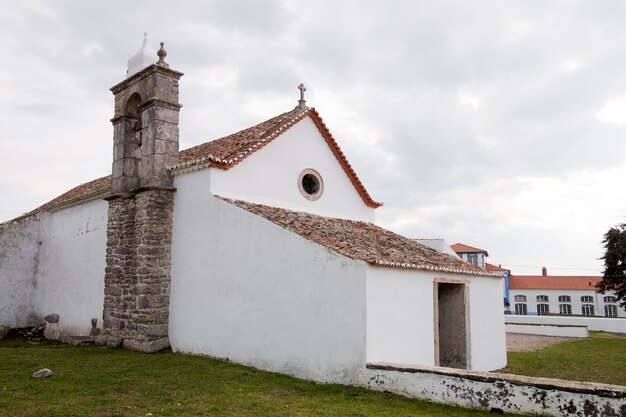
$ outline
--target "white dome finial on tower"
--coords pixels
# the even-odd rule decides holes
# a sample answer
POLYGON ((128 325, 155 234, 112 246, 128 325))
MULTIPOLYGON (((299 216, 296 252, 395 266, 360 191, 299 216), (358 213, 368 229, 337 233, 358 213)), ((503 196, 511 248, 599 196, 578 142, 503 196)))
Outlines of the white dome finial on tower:
POLYGON ((145 31, 143 41, 141 49, 134 55, 128 60, 127 71, 126 79, 145 68, 155 63, 157 59, 156 51, 150 47, 148 35, 145 31))

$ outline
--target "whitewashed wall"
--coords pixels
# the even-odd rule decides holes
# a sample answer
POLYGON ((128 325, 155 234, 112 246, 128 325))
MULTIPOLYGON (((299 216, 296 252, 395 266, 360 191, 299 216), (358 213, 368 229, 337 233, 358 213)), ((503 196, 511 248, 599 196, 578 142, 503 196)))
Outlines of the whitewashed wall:
POLYGON ((264 148, 248 157, 242 162, 229 170, 212 169, 211 191, 215 194, 258 203, 333 217, 353 219, 374 222, 374 209, 366 206, 311 119, 306 117, 264 148), (323 178, 324 190, 322 196, 316 201, 310 201, 301 194, 298 187, 299 173, 308 168, 316 170, 323 178))
POLYGON ((236 362, 303 378, 327 382, 360 383, 365 364, 365 264, 339 255, 244 210, 210 196, 210 170, 204 170, 177 177, 172 252, 172 276, 170 310, 170 339, 173 350, 232 359, 236 362))
POLYGON ((503 314, 502 279, 449 274, 442 275, 424 271, 407 270, 375 267, 368 267, 367 288, 367 362, 385 362, 427 366, 434 366, 434 330, 433 281, 438 278, 469 280, 468 288, 470 353, 470 368, 474 370, 494 370, 506 367, 506 346, 503 314))
POLYGON ((41 231, 40 216, 34 216, 20 221, 0 226, 0 326, 12 328, 33 325, 38 322, 38 318, 33 310, 33 305, 32 301, 34 292, 38 287, 38 279, 37 275, 40 251, 41 231))
POLYGON ((397 269, 368 266, 367 273, 367 362, 389 362, 409 364, 434 365, 433 281, 434 274, 421 271, 397 269))
POLYGON ((88 335, 91 328, 90 320, 97 317, 99 328, 101 324, 104 295, 104 277, 106 246, 107 212, 108 204, 105 200, 94 200, 85 203, 45 214, 44 225, 45 238, 41 248, 40 267, 38 277, 38 286, 34 299, 35 312, 41 317, 54 313, 61 315, 58 325, 60 335, 88 335))
POLYGON ((491 371, 505 367, 507 362, 506 353, 505 326, 503 315, 504 306, 503 297, 503 278, 477 277, 471 276, 469 287, 469 311, 471 346, 471 369, 479 371, 491 371))

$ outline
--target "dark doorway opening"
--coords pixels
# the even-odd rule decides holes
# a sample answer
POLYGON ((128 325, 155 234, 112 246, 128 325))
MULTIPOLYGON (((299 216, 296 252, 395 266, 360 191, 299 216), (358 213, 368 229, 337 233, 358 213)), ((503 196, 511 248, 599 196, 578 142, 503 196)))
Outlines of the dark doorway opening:
POLYGON ((468 368, 467 312, 466 285, 449 283, 436 283, 437 293, 436 313, 437 324, 436 326, 437 332, 436 348, 438 349, 438 366, 464 369, 468 368))

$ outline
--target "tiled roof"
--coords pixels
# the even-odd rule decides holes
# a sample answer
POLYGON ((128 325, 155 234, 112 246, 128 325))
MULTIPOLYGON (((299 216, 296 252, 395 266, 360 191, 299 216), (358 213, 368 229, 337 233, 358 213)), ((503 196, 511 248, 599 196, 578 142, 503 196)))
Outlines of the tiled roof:
POLYGON ((509 278, 509 289, 542 289, 547 290, 551 289, 560 290, 595 290, 596 284, 602 280, 602 276, 533 276, 511 275, 509 278))
POLYGON ((489 256, 486 250, 481 249, 458 243, 455 244, 451 245, 452 250, 457 253, 483 253, 487 256, 489 256))
POLYGON ((366 205, 373 208, 383 205, 373 200, 356 174, 317 111, 313 108, 304 108, 296 107, 293 111, 287 112, 254 126, 222 138, 179 152, 179 163, 169 169, 175 170, 209 162, 213 166, 223 169, 229 169, 268 144, 305 117, 310 117, 322 135, 336 158, 366 205))
POLYGON ((455 256, 442 253, 375 225, 367 222, 326 217, 303 212, 296 212, 285 209, 220 197, 221 199, 268 220, 290 231, 353 259, 361 260, 373 265, 424 270, 471 275, 478 275, 496 277, 501 276, 483 270, 461 260, 455 256))
POLYGON ((33 216, 44 211, 80 200, 88 198, 97 195, 109 193, 111 189, 111 176, 105 176, 75 187, 61 195, 39 207, 14 219, 10 220, 9 222, 18 221, 27 217, 33 216))
MULTIPOLYGON (((211 141, 179 152, 179 164, 169 169, 174 170, 208 162, 213 166, 222 169, 230 169, 251 154, 262 148, 305 117, 309 116, 318 128, 334 155, 366 205, 375 208, 383 204, 373 200, 356 174, 316 110, 312 108, 301 108, 297 107, 293 110, 282 114, 259 124, 222 138, 211 141)), ((106 176, 80 185, 30 212, 9 221, 13 222, 36 214, 49 209, 103 192, 110 191, 111 185, 111 176, 106 176)))
POLYGON ((499 267, 489 263, 485 263, 485 269, 489 271, 499 271, 504 272, 509 271, 510 273, 510 270, 503 268, 499 267))

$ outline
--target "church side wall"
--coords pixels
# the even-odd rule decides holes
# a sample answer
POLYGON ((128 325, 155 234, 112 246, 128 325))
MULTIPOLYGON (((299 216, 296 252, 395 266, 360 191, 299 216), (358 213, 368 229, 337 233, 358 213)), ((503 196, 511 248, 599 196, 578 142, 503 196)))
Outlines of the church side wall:
POLYGON ((433 274, 421 271, 368 266, 367 273, 367 362, 385 362, 426 365, 430 366, 434 365, 433 274))
POLYGON ((345 218, 373 222, 375 217, 374 209, 366 206, 312 120, 306 117, 259 151, 252 154, 239 164, 226 171, 218 169, 213 169, 211 188, 214 194, 298 211, 304 211, 331 217, 345 218), (314 169, 321 175, 323 182, 323 193, 317 201, 310 201, 301 194, 298 187, 299 174, 306 169, 314 169))
POLYGON ((469 287, 469 317, 471 342, 470 349, 471 370, 480 371, 491 371, 505 367, 507 363, 504 316, 503 287, 503 279, 488 277, 477 277, 471 276, 469 287))
POLYGON ((362 383, 361 376, 365 369, 365 264, 339 255, 244 210, 211 196, 208 170, 176 177, 176 188, 172 256, 172 278, 170 308, 170 342, 174 350, 223 358, 258 368, 323 382, 362 383))
POLYGON ((38 320, 33 310, 32 300, 34 292, 38 287, 38 275, 41 233, 41 216, 34 216, 17 222, 9 223, 0 226, 0 327, 16 328, 36 324, 38 320))
POLYGON ((45 237, 42 245, 41 264, 34 300, 35 310, 40 318, 53 313, 61 315, 58 324, 58 336, 69 335, 88 335, 91 328, 91 318, 97 318, 99 327, 101 326, 104 291, 104 278, 106 243, 107 213, 108 202, 102 200, 95 200, 46 214, 45 237))

